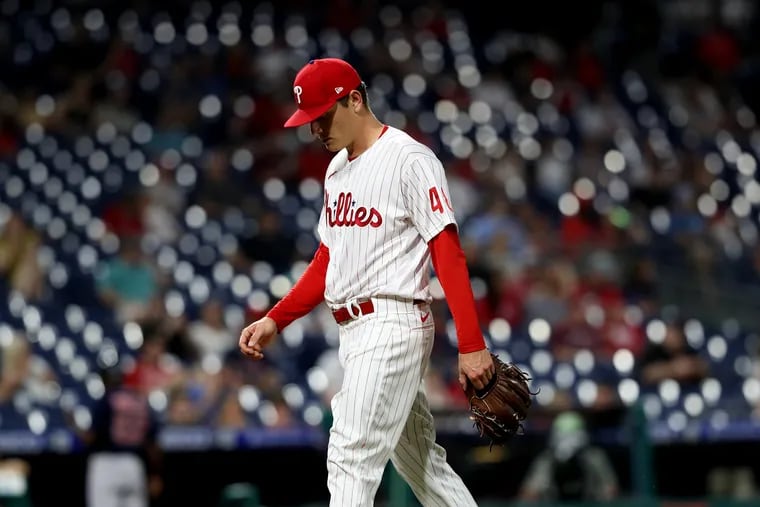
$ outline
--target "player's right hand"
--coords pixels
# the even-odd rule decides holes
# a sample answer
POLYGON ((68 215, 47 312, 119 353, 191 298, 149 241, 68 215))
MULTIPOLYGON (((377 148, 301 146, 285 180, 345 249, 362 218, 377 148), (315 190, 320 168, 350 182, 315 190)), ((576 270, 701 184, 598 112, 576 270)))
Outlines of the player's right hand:
POLYGON ((268 317, 263 317, 244 328, 241 332, 239 340, 239 348, 243 354, 255 360, 259 360, 264 358, 263 349, 277 335, 277 327, 275 321, 268 317))

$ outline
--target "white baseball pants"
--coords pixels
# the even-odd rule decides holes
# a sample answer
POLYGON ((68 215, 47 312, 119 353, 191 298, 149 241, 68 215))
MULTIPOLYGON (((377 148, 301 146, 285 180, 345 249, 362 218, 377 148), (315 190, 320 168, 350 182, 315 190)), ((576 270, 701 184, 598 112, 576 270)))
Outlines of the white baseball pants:
POLYGON ((344 371, 342 386, 332 399, 333 423, 330 432, 327 457, 328 487, 331 496, 330 507, 371 507, 389 458, 424 507, 468 507, 477 505, 462 480, 446 461, 446 451, 435 442, 435 428, 424 390, 423 378, 433 346, 434 328, 429 306, 385 298, 373 299, 375 311, 340 325, 339 358, 344 371))
POLYGON ((90 456, 87 465, 86 490, 87 507, 147 507, 149 503, 145 469, 143 463, 136 455, 128 453, 119 453, 99 452, 90 456))

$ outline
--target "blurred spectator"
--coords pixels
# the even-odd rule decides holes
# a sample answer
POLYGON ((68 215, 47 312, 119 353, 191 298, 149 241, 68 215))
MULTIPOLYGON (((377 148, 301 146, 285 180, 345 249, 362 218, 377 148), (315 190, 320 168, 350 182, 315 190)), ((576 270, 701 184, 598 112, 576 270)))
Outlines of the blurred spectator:
POLYGON ((655 261, 650 257, 639 253, 628 266, 627 271, 623 276, 622 285, 622 292, 626 301, 636 305, 641 308, 646 316, 653 315, 657 307, 659 301, 658 286, 658 269, 655 261))
POLYGON ((663 83, 661 92, 667 104, 675 110, 683 111, 688 121, 681 123, 684 137, 690 144, 697 145, 710 141, 711 137, 715 135, 716 127, 724 125, 728 122, 727 112, 721 103, 716 89, 708 83, 695 76, 687 75, 676 79, 667 80, 663 83))
POLYGON ((246 414, 242 408, 239 401, 239 393, 235 390, 230 389, 224 392, 220 398, 221 404, 217 416, 213 421, 213 425, 217 427, 229 429, 243 429, 251 424, 246 414))
POLYGON ((269 391, 258 412, 262 423, 269 428, 288 428, 295 427, 298 423, 298 419, 292 408, 288 404, 281 389, 269 391))
POLYGON ((159 294, 159 278, 154 266, 148 261, 142 250, 138 237, 123 237, 121 241, 117 255, 105 261, 97 275, 97 285, 98 295, 103 303, 114 311, 117 318, 120 322, 134 321, 139 322, 145 322, 158 317, 157 312, 161 311, 162 306, 157 298, 159 294))
POLYGON ((622 302, 618 302, 607 307, 604 317, 604 323, 601 328, 600 332, 602 337, 603 349, 596 352, 606 359, 611 360, 614 355, 617 351, 622 349, 629 350, 635 357, 639 357, 643 352, 646 346, 646 338, 638 320, 637 316, 627 314, 626 307, 622 302))
POLYGON ((21 139, 21 130, 17 120, 12 114, 3 110, 3 106, 0 102, 0 160, 9 158, 17 152, 21 139))
POLYGON ((116 198, 110 202, 106 204, 101 218, 109 231, 121 239, 129 237, 142 237, 146 231, 145 216, 145 208, 148 203, 147 199, 142 188, 131 188, 126 190, 116 198))
POLYGON ((160 496, 163 488, 163 453, 157 442, 158 421, 149 404, 146 394, 121 383, 121 371, 114 369, 100 372, 106 389, 104 395, 93 409, 92 427, 82 434, 88 449, 86 476, 86 491, 87 507, 115 507, 120 506, 147 507, 160 496))
POLYGON ((143 191, 148 198, 149 203, 162 208, 175 219, 183 214, 187 207, 187 188, 180 186, 177 180, 177 171, 180 158, 178 153, 170 153, 154 158, 154 163, 158 171, 158 179, 154 184, 147 187, 143 191))
POLYGON ((518 495, 522 501, 559 502, 578 502, 585 501, 606 502, 616 499, 619 495, 619 484, 617 473, 604 449, 592 444, 583 418, 578 412, 568 411, 558 414, 554 419, 546 448, 535 458, 522 482, 518 495))
POLYGON ((638 375, 642 384, 649 386, 655 385, 666 379, 672 379, 684 384, 696 384, 709 374, 709 364, 706 359, 700 356, 699 352, 690 345, 685 335, 682 321, 678 319, 664 323, 665 328, 661 337, 650 337, 643 355, 637 363, 638 375))
POLYGON ((2 348, 2 372, 0 376, 0 404, 10 403, 18 393, 28 397, 31 403, 50 405, 57 403, 60 387, 56 370, 41 356, 33 351, 32 347, 26 336, 19 332, 14 332, 3 337, 2 348))
POLYGON ((93 76, 88 72, 79 72, 72 77, 71 86, 60 95, 53 114, 48 119, 48 125, 50 129, 72 138, 79 134, 84 134, 91 128, 90 119, 93 100, 93 76))
MULTIPOLYGON (((235 376, 233 386, 241 382, 254 387, 259 392, 260 402, 256 408, 254 420, 258 419, 260 423, 267 427, 277 428, 282 427, 292 427, 298 423, 297 416, 286 402, 283 393, 283 389, 290 378, 283 373, 285 369, 277 367, 267 361, 254 362, 245 360, 246 361, 238 361, 238 368, 241 373, 240 377, 235 376)), ((333 374, 342 375, 337 372, 331 372, 327 375, 333 374)))
POLYGON ((158 180, 155 184, 148 187, 143 191, 145 201, 142 213, 142 221, 146 234, 153 235, 161 244, 173 244, 178 238, 183 229, 180 220, 186 208, 186 195, 176 182, 174 170, 166 165, 162 160, 158 158, 156 166, 158 170, 158 180))
POLYGON ((182 145, 190 134, 189 130, 195 123, 197 108, 192 107, 193 94, 190 90, 191 86, 190 82, 186 81, 187 76, 183 74, 187 67, 178 64, 171 67, 172 72, 177 73, 171 78, 185 81, 179 84, 179 90, 173 90, 177 93, 167 92, 162 96, 164 100, 160 101, 157 105, 157 109, 151 125, 153 129, 152 135, 145 147, 147 153, 151 159, 171 150, 181 153, 182 145), (190 99, 183 102, 183 98, 190 99))
POLYGON ((227 390, 222 393, 220 406, 212 422, 213 425, 218 428, 235 429, 242 429, 251 425, 250 419, 240 404, 240 393, 236 390, 227 390))
POLYGON ((208 356, 214 356, 220 360, 226 356, 229 352, 237 349, 238 337, 226 325, 224 318, 224 308, 220 300, 211 298, 201 305, 199 318, 190 322, 187 326, 186 336, 194 352, 194 357, 200 360, 208 356))
POLYGON ((180 361, 166 350, 166 338, 146 326, 144 332, 144 342, 139 350, 134 363, 124 374, 123 384, 147 395, 156 389, 167 392, 184 381, 184 368, 180 361))
MULTIPOLYGON (((530 290, 531 284, 529 269, 522 272, 514 274, 502 273, 494 276, 494 280, 489 296, 492 302, 492 311, 489 318, 501 318, 507 321, 513 329, 517 330, 521 328, 525 321, 525 301, 530 290)), ((481 318, 481 321, 487 321, 481 318)))
POLYGON ((555 326, 563 322, 569 317, 570 307, 573 303, 572 299, 576 292, 579 282, 578 274, 574 265, 565 259, 557 258, 553 259, 547 259, 544 265, 540 265, 535 271, 535 277, 528 286, 524 301, 525 322, 530 322, 535 319, 542 319, 547 321, 550 325, 555 326))
POLYGON ((167 392, 168 402, 165 418, 166 424, 181 426, 191 426, 199 424, 202 415, 192 394, 185 385, 179 384, 171 387, 167 392))
POLYGON ((213 356, 189 366, 181 381, 170 386, 168 390, 169 402, 166 417, 167 423, 181 425, 209 425, 215 427, 243 427, 246 423, 246 418, 238 402, 237 396, 239 388, 242 384, 235 359, 230 360, 231 366, 225 361, 229 356, 222 358, 213 356))
POLYGON ((730 78, 741 62, 741 54, 740 45, 735 33, 717 20, 713 25, 698 36, 695 49, 698 60, 709 74, 706 75, 713 80, 712 85, 722 85, 722 80, 730 78))
POLYGON ((227 209, 236 208, 241 208, 245 199, 245 189, 234 179, 230 167, 230 158, 227 149, 219 147, 209 151, 203 164, 200 180, 192 197, 193 202, 202 207, 210 219, 219 220, 227 209))
POLYGON ((179 314, 170 314, 166 311, 164 306, 157 302, 156 308, 151 317, 141 322, 143 331, 149 337, 159 337, 164 340, 166 353, 171 357, 173 357, 183 364, 188 364, 196 359, 194 347, 189 341, 187 337, 187 330, 189 314, 185 313, 179 314))
POLYGON ((292 234, 283 227, 282 219, 280 213, 272 209, 265 209, 261 213, 257 221, 258 226, 256 232, 241 240, 239 253, 244 257, 238 260, 238 264, 242 260, 243 265, 249 265, 256 262, 266 262, 272 267, 275 273, 284 273, 291 267, 297 253, 295 249, 295 241, 292 234))
POLYGON ((541 139, 541 154, 535 163, 535 169, 532 175, 535 179, 535 187, 536 195, 542 199, 548 204, 557 202, 560 197, 569 190, 573 182, 573 173, 566 139, 546 136, 541 139))
POLYGON ((550 346, 553 354, 558 361, 571 361, 578 352, 585 350, 597 352, 603 349, 603 341, 601 330, 603 316, 601 308, 595 301, 587 299, 569 299, 569 310, 567 317, 556 325, 550 341, 550 346))
POLYGON ((240 390, 244 385, 243 369, 239 364, 245 360, 236 350, 230 353, 223 359, 221 369, 218 376, 220 387, 217 397, 217 401, 213 415, 212 424, 225 428, 242 428, 251 423, 240 402, 240 390))
POLYGON ((42 237, 35 229, 31 228, 23 217, 17 212, 13 210, 0 231, 0 276, 8 280, 10 287, 20 293, 25 300, 32 301, 38 300, 43 296, 44 288, 44 274, 38 260, 38 254, 42 241, 42 237))
POLYGON ((587 299, 595 301, 604 310, 612 306, 618 305, 624 302, 623 291, 621 287, 621 266, 619 261, 612 252, 596 247, 587 252, 582 261, 579 282, 575 288, 575 292, 571 297, 578 299, 587 299))
POLYGON ((481 212, 475 214, 469 219, 463 232, 462 241, 464 248, 482 250, 480 255, 490 268, 499 271, 508 270, 512 265, 514 270, 519 270, 525 262, 529 254, 526 232, 522 223, 515 218, 511 212, 511 206, 505 195, 498 194, 492 196, 481 212))
POLYGON ((592 247, 607 248, 612 246, 614 234, 612 225, 607 218, 599 213, 594 207, 592 201, 583 198, 579 202, 580 209, 577 213, 563 215, 560 224, 560 235, 563 252, 575 259, 583 255, 592 247))
MULTIPOLYGON (((574 116, 579 130, 580 138, 585 143, 604 142, 608 137, 610 132, 617 132, 630 130, 635 126, 612 91, 605 82, 601 87, 580 97, 574 112, 574 116)), ((579 171, 579 175, 587 177, 594 181, 604 177, 603 170, 604 170, 603 159, 599 159, 594 166, 598 171, 579 171)), ((600 85, 588 83, 591 87, 600 85)), ((587 165, 584 169, 590 169, 587 165)), ((593 73, 597 69, 592 69, 593 73)))
POLYGON ((94 104, 91 115, 92 127, 96 130, 100 125, 111 124, 119 134, 131 134, 132 130, 141 119, 130 103, 132 95, 130 84, 120 72, 107 76, 104 93, 94 104))

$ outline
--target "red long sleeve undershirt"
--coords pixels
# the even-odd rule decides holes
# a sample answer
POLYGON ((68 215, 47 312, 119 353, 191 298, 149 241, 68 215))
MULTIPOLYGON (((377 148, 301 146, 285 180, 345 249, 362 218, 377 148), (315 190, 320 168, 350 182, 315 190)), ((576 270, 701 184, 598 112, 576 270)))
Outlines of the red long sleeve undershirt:
POLYGON ((313 258, 302 275, 296 283, 289 291, 266 315, 276 322, 278 331, 282 331, 289 324, 308 313, 324 300, 326 274, 329 261, 329 249, 321 242, 313 258))
POLYGON ((480 329, 465 256, 460 244, 458 235, 454 225, 449 225, 429 242, 433 266, 441 284, 456 327, 459 353, 468 353, 485 349, 486 345, 480 329))
MULTIPOLYGON (((454 319, 457 332, 459 353, 473 352, 487 348, 479 327, 466 261, 455 226, 451 225, 432 239, 429 243, 434 268, 443 288, 450 309, 454 319)), ((292 322, 305 315, 324 300, 325 279, 329 258, 329 249, 321 242, 319 247, 304 273, 290 290, 267 314, 276 324, 279 332, 292 322)))

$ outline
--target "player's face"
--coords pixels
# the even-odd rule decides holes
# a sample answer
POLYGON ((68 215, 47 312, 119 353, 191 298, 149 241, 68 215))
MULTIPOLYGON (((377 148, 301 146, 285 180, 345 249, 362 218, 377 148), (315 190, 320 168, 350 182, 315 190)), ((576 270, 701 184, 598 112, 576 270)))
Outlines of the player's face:
POLYGON ((350 144, 351 139, 347 137, 348 129, 346 123, 348 119, 348 108, 337 103, 324 114, 315 120, 310 124, 311 132, 323 145, 328 151, 337 152, 350 144))

